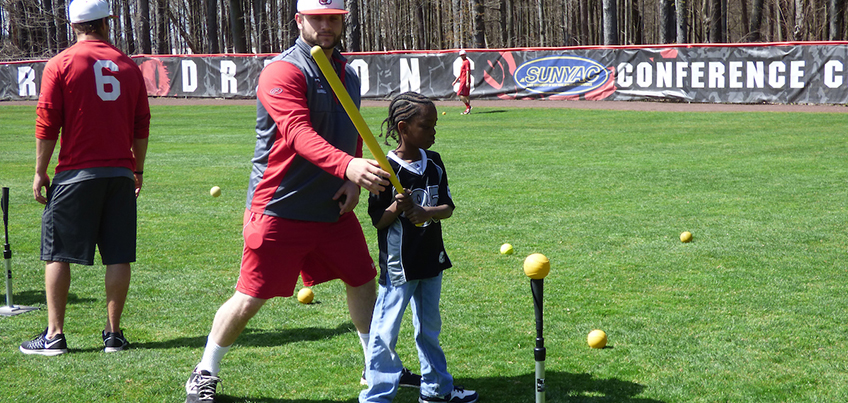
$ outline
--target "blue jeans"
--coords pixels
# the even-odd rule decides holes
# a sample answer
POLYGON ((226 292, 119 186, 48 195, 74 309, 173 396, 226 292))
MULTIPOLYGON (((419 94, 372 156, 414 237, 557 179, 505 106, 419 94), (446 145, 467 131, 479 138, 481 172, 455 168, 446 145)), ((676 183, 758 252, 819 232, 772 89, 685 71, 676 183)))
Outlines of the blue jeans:
POLYGON ((421 382, 420 394, 424 396, 445 396, 453 390, 453 378, 447 371, 445 357, 438 340, 441 329, 441 320, 439 308, 442 278, 441 272, 438 276, 428 279, 410 281, 400 286, 392 286, 389 280, 385 286, 380 286, 371 322, 369 346, 370 359, 366 369, 367 389, 361 392, 359 402, 391 402, 396 395, 403 365, 395 350, 403 314, 410 302, 422 377, 421 382))

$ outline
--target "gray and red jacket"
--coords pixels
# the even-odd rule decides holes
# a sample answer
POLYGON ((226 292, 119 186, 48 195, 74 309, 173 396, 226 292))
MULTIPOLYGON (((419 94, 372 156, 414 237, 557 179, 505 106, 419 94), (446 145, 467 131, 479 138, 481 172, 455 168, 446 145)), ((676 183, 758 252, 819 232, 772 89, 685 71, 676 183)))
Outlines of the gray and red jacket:
MULTIPOLYGON (((252 212, 290 219, 324 222, 335 222, 339 216, 339 205, 332 198, 344 182, 345 172, 351 158, 362 156, 362 142, 353 124, 309 53, 311 47, 298 37, 295 45, 273 58, 260 75, 257 90, 257 117, 256 130, 257 140, 248 190, 246 207, 252 212)), ((347 65, 345 58, 335 49, 331 62, 358 108, 360 104, 360 82, 353 68, 347 65)))

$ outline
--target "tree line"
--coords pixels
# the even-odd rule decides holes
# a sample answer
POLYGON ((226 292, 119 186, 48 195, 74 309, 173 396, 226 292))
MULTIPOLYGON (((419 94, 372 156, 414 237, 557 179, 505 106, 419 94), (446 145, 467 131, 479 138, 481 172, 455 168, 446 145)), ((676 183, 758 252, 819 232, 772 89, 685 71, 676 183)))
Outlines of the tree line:
MULTIPOLYGON (((731 43, 845 40, 845 0, 346 0, 349 12, 342 47, 347 51, 433 50, 467 48, 509 48, 660 44, 671 43, 731 43)), ((290 46, 299 34, 294 19, 297 0, 110 0, 117 18, 112 21, 111 41, 128 54, 176 54, 277 53, 290 46)), ((66 7, 70 0, 0 0, 0 60, 8 61, 50 57, 73 43, 73 33, 68 24, 66 7)))

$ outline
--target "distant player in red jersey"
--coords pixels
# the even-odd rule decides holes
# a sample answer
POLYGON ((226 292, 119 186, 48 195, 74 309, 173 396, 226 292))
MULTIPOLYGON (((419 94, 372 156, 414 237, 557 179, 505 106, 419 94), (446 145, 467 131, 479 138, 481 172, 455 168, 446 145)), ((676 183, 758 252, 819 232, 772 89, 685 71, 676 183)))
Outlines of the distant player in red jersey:
POLYGON ((45 283, 49 325, 38 337, 21 345, 20 349, 24 354, 56 355, 68 352, 64 332, 65 311, 70 284, 70 263, 93 266, 95 249, 99 250, 106 272, 107 322, 102 334, 105 352, 122 351, 128 344, 119 325, 131 278, 131 264, 136 258, 136 199, 140 191, 149 133, 150 112, 142 74, 136 64, 108 41, 110 12, 108 0, 74 0, 68 7, 68 16, 78 42, 51 59, 43 71, 36 121, 36 170, 33 182, 33 193, 36 200, 46 205, 42 221, 41 259, 46 262, 45 283), (52 183, 46 172, 57 142, 62 141, 52 183))
POLYGON ((466 114, 470 113, 472 108, 470 102, 471 80, 471 72, 470 74, 471 67, 470 62, 467 58, 466 50, 460 50, 459 55, 463 59, 459 74, 452 84, 453 85, 459 84, 456 92, 462 102, 465 104, 466 108, 462 114, 466 114))

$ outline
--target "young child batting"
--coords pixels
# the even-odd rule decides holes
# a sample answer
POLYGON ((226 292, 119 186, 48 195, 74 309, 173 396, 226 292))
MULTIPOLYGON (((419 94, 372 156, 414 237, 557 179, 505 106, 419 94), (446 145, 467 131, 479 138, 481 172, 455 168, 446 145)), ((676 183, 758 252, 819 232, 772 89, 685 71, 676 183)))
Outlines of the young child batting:
POLYGON ((369 345, 369 357, 366 376, 369 387, 360 393, 359 402, 391 402, 397 393, 403 365, 395 351, 403 314, 410 304, 421 370, 419 403, 474 403, 479 399, 476 392, 454 385, 452 376, 447 370, 446 360, 439 343, 442 322, 439 311, 442 277, 442 271, 452 266, 444 247, 440 221, 450 217, 454 209, 444 165, 439 154, 428 150, 435 142, 437 111, 433 102, 426 97, 414 92, 405 92, 394 98, 389 107, 389 116, 383 123, 387 128, 384 137, 398 142, 397 148, 388 154, 389 162, 406 192, 398 195, 392 187, 370 196, 368 210, 373 224, 378 231, 380 275, 378 295, 372 318, 369 345))

